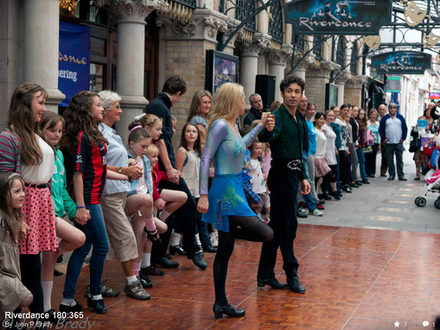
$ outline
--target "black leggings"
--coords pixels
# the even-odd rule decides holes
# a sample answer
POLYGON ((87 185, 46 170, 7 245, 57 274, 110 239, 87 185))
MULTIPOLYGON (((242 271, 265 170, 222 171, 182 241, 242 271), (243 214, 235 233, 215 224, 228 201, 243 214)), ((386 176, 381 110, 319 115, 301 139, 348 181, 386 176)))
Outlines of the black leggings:
POLYGON ((257 218, 253 217, 229 216, 229 226, 230 232, 225 232, 219 231, 219 241, 213 269, 214 275, 215 299, 215 303, 216 303, 222 306, 228 303, 226 297, 225 286, 229 259, 233 252, 235 239, 238 238, 256 242, 268 242, 272 240, 274 234, 272 228, 257 218))
POLYGON ((30 290, 33 296, 33 302, 29 305, 29 309, 31 312, 40 313, 44 312, 43 301, 43 293, 41 283, 41 265, 40 254, 33 255, 29 254, 20 255, 20 266, 22 282, 26 288, 30 290))

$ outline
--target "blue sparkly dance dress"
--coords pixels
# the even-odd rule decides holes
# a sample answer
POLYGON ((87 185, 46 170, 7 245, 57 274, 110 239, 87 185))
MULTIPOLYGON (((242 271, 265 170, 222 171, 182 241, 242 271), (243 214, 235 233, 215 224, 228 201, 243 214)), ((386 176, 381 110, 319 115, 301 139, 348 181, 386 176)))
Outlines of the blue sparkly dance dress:
POLYGON ((202 216, 202 221, 213 224, 216 229, 225 232, 229 232, 229 225, 228 216, 232 215, 248 217, 252 217, 256 215, 250 208, 244 194, 241 173, 243 162, 243 158, 247 147, 252 141, 254 137, 261 127, 260 123, 243 138, 234 131, 224 119, 218 119, 210 127, 205 147, 201 158, 200 179, 200 195, 208 193, 209 207, 208 212, 202 216), (208 191, 209 166, 212 159, 214 163, 215 175, 211 187, 208 191))

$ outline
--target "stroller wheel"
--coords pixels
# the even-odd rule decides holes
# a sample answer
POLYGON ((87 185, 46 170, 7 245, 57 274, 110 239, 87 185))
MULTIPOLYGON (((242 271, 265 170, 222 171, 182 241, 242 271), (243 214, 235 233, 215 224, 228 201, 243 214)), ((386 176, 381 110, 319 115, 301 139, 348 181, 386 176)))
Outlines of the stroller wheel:
MULTIPOLYGON (((422 197, 417 197, 415 200, 415 204, 419 207, 424 207, 426 204, 426 198, 422 197)), ((440 204, 439 205, 440 207, 440 204)))
POLYGON ((437 199, 434 203, 435 208, 440 209, 440 199, 437 199))

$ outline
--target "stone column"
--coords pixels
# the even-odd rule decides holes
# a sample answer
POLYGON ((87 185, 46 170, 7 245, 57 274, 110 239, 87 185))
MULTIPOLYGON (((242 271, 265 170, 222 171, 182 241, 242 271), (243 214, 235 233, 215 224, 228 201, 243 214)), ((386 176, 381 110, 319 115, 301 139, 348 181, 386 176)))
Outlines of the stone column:
POLYGON ((120 103, 123 110, 120 121, 116 125, 118 133, 122 138, 125 143, 127 141, 128 133, 127 127, 133 120, 135 116, 141 114, 148 103, 144 96, 144 64, 145 42, 145 18, 153 11, 157 9, 166 9, 168 5, 162 0, 112 0, 111 7, 118 17, 117 23, 118 27, 117 68, 117 79, 116 90, 122 99, 120 103))
POLYGON ((351 79, 352 76, 350 72, 346 70, 345 70, 336 78, 335 83, 338 87, 338 101, 337 106, 340 106, 344 104, 345 102, 345 85, 347 81, 347 80, 351 79))
POLYGON ((353 76, 351 79, 346 82, 345 87, 345 99, 347 103, 354 105, 361 106, 362 96, 362 85, 368 80, 368 76, 353 76))
POLYGON ((316 61, 307 71, 305 93, 309 101, 316 104, 316 110, 321 112, 325 111, 325 97, 326 83, 328 83, 330 79, 330 72, 339 69, 341 66, 333 62, 327 61, 316 61))
POLYGON ((281 95, 279 91, 279 87, 281 82, 284 78, 285 74, 286 63, 292 54, 292 50, 293 46, 290 44, 283 44, 280 50, 275 51, 275 50, 271 51, 268 56, 270 61, 269 66, 269 74, 276 76, 275 89, 275 100, 282 102, 281 95))
POLYGON ((304 56, 301 54, 297 56, 297 61, 302 60, 296 66, 293 72, 294 75, 304 80, 306 79, 306 72, 309 67, 316 61, 315 55, 310 53, 306 57, 302 58, 304 56))
POLYGON ((240 54, 240 72, 239 79, 240 83, 244 88, 245 93, 246 97, 246 102, 248 102, 248 97, 253 93, 255 93, 256 76, 258 71, 258 59, 261 48, 259 45, 254 44, 250 46, 243 48, 240 54))
POLYGON ((59 0, 43 0, 39 1, 31 0, 24 0, 24 16, 23 20, 24 26, 24 81, 37 83, 46 89, 48 93, 48 97, 46 103, 46 109, 58 113, 58 104, 66 97, 58 88, 58 64, 59 42, 59 0))
POLYGON ((248 97, 253 93, 255 93, 256 76, 258 73, 258 61, 261 51, 269 49, 271 45, 271 36, 261 33, 254 33, 252 44, 243 43, 240 45, 241 49, 240 58, 240 84, 243 85, 246 96, 248 103, 248 97))

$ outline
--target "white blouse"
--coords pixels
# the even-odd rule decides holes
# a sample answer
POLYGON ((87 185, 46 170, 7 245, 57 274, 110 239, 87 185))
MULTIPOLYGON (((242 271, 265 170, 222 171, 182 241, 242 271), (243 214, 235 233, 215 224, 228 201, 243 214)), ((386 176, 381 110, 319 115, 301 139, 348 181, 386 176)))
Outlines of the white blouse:
POLYGON ((329 127, 326 123, 322 128, 322 130, 325 134, 327 139, 325 157, 325 159, 328 165, 335 165, 337 164, 336 153, 336 145, 335 147, 336 134, 331 127, 329 127))
POLYGON ((326 149, 327 139, 325 134, 323 131, 316 129, 317 137, 317 145, 316 149, 315 158, 321 159, 325 158, 326 149))
POLYGON ((42 155, 42 162, 38 165, 31 166, 27 166, 23 165, 22 168, 21 175, 23 179, 26 183, 35 184, 43 184, 48 183, 51 179, 55 171, 55 157, 54 150, 39 136, 37 136, 37 141, 39 145, 42 155))

